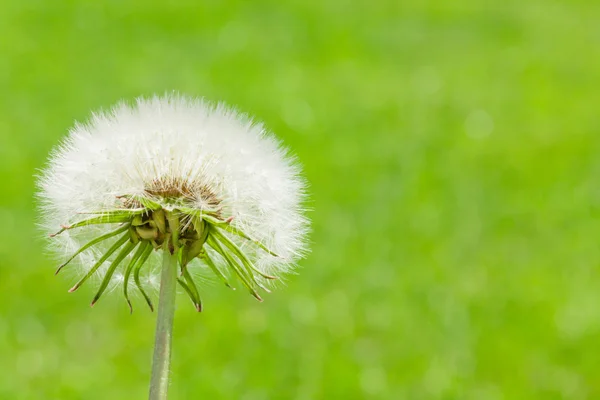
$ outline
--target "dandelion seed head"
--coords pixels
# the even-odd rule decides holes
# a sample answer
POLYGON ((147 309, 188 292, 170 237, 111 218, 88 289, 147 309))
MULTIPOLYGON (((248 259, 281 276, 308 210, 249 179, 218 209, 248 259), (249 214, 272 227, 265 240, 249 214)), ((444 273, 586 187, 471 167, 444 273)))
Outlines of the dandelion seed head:
MULTIPOLYGON (((305 184, 296 161, 273 135, 261 124, 223 104, 212 104, 203 100, 176 95, 138 99, 132 104, 123 102, 107 111, 94 113, 88 122, 75 124, 63 142, 51 155, 48 167, 44 170, 39 180, 42 226, 49 234, 83 219, 91 213, 110 215, 114 209, 134 209, 140 205, 138 198, 147 198, 159 202, 166 211, 176 210, 182 204, 200 212, 208 212, 261 243, 278 256, 273 255, 241 237, 224 232, 230 240, 242 249, 258 270, 266 274, 287 273, 306 252, 306 236, 310 225, 304 215, 305 184)), ((116 228, 110 224, 96 224, 66 231, 50 240, 53 251, 61 257, 71 254, 89 241, 116 228)), ((116 241, 111 238, 81 253, 72 261, 85 271, 116 241)), ((143 281, 150 286, 157 286, 159 269, 152 266, 143 281)), ((183 216, 180 221, 182 234, 194 229, 191 216, 183 216)), ((213 250, 206 248, 219 268, 226 269, 226 261, 213 250)), ((123 282, 124 276, 121 270, 112 280, 123 282)), ((104 272, 114 255, 98 270, 104 272)), ((149 261, 154 265, 159 258, 152 254, 149 261)))

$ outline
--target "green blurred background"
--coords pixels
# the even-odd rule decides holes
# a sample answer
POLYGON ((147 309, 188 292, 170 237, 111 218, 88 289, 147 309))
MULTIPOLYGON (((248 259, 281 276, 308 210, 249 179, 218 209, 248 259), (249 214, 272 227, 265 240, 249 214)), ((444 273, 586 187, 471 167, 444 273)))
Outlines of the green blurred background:
POLYGON ((600 3, 595 1, 324 1, 192 2, 167 5, 159 1, 4 1, 0 10, 0 399, 143 399, 147 394, 155 316, 139 304, 131 317, 121 295, 110 296, 90 310, 91 286, 68 296, 69 279, 53 276, 54 269, 36 225, 34 175, 75 120, 85 120, 91 110, 110 106, 120 99, 174 90, 235 104, 262 120, 287 143, 302 162, 311 186, 312 252, 286 286, 259 304, 249 296, 213 285, 204 290, 205 312, 197 315, 183 294, 178 297, 171 399, 600 399, 600 184, 600 94, 600 3))

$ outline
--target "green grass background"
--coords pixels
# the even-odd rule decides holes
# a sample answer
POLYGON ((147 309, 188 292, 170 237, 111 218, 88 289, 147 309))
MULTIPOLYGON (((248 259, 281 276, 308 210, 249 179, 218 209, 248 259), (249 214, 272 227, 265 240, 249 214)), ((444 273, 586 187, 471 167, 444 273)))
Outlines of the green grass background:
POLYGON ((213 285, 204 289, 205 313, 196 314, 183 293, 178 298, 171 391, 171 399, 600 399, 600 93, 600 3, 593 1, 253 1, 164 2, 160 1, 3 1, 0 6, 0 399, 141 399, 147 396, 155 316, 141 306, 130 316, 121 295, 108 296, 90 310, 91 286, 68 295, 69 279, 53 276, 54 268, 36 226, 34 175, 75 120, 85 120, 91 110, 109 106, 120 99, 174 90, 234 104, 260 118, 290 146, 303 164, 311 186, 312 252, 289 282, 259 304, 249 296, 213 285))

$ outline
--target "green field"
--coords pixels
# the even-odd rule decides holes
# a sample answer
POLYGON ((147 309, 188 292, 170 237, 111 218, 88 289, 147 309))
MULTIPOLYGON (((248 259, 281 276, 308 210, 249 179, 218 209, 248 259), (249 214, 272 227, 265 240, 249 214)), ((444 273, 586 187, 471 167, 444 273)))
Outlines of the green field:
POLYGON ((311 191, 312 251, 294 277, 259 304, 252 297, 211 284, 204 287, 205 312, 197 314, 183 293, 177 301, 171 399, 544 399, 600 399, 600 23, 599 1, 338 1, 180 2, 179 7, 158 1, 3 1, 0 8, 0 393, 0 399, 144 399, 147 395, 155 317, 136 299, 138 307, 131 316, 121 295, 107 296, 91 310, 92 285, 70 295, 71 276, 53 277, 55 266, 36 227, 35 174, 75 120, 86 120, 91 110, 108 107, 120 99, 173 91, 229 102, 261 119, 292 149, 304 167, 311 191))

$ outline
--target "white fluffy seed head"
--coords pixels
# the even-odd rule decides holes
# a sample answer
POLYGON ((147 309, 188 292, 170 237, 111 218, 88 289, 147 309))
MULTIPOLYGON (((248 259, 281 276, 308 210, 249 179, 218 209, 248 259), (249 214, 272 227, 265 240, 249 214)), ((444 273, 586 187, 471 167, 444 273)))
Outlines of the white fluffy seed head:
MULTIPOLYGON (((134 104, 120 103, 109 111, 94 114, 86 124, 75 124, 66 140, 52 153, 48 167, 39 180, 41 206, 43 215, 42 224, 47 233, 55 233, 60 227, 84 219, 85 213, 111 210, 121 206, 123 201, 118 196, 144 194, 150 187, 159 190, 161 185, 181 187, 199 210, 211 207, 211 199, 218 201, 220 212, 224 218, 233 217, 231 224, 265 245, 280 257, 275 257, 237 236, 229 235, 230 239, 243 249, 257 268, 268 275, 288 272, 305 252, 308 222, 304 215, 305 184, 297 164, 284 147, 260 124, 222 104, 214 105, 202 100, 173 95, 164 97, 138 98, 134 104)), ((51 239, 50 244, 59 256, 66 257, 93 238, 115 228, 106 224, 71 229, 51 239)), ((74 262, 87 271, 109 245, 108 241, 80 254, 74 262)), ((215 256, 215 262, 224 264, 225 260, 215 256)), ((151 267, 149 271, 157 274, 159 269, 151 267)), ((150 276, 148 282, 159 281, 150 276)))

